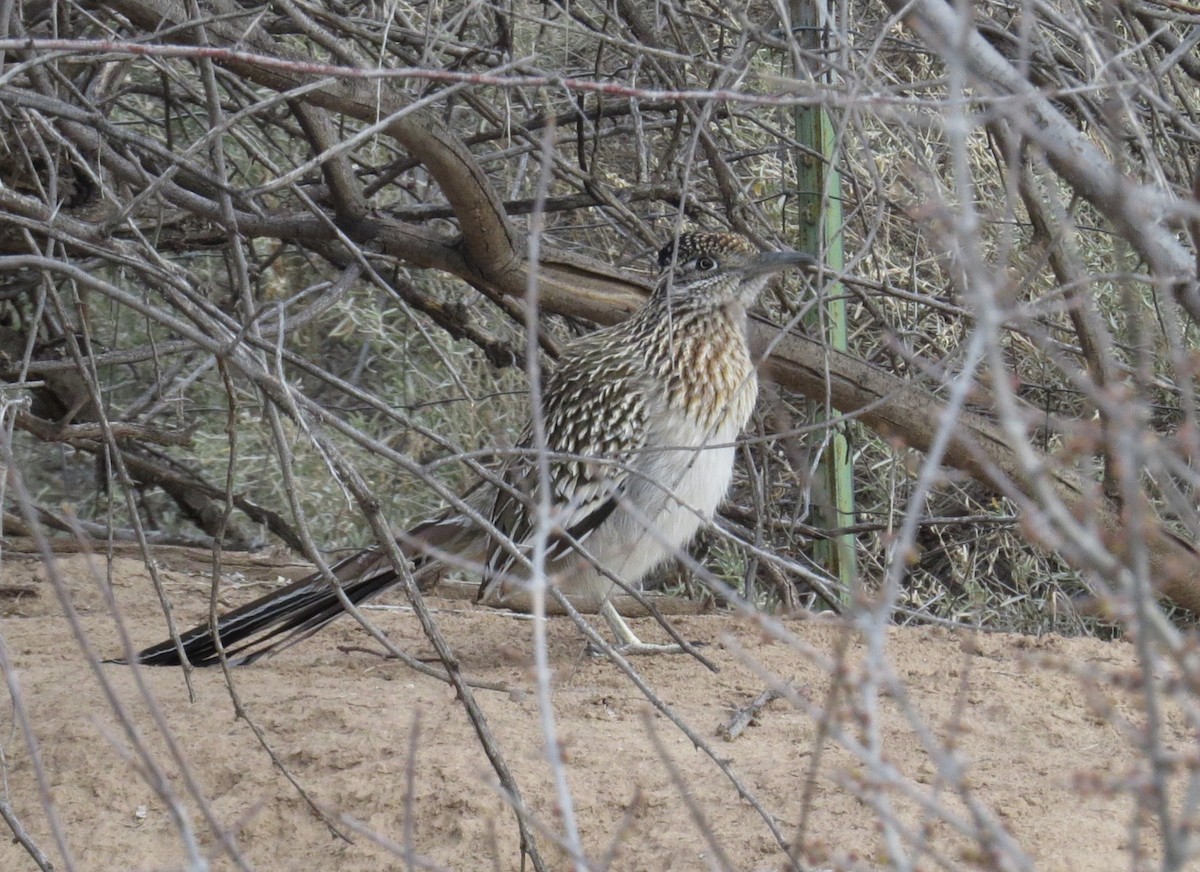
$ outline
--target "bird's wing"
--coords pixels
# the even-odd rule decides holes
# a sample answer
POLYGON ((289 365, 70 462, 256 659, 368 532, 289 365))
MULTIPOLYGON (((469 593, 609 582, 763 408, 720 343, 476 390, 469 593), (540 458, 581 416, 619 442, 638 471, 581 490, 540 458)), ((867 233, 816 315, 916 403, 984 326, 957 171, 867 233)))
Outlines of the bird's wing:
MULTIPOLYGON (((614 512, 631 479, 630 464, 645 444, 646 397, 633 373, 596 373, 596 366, 573 366, 561 368, 547 379, 544 395, 546 447, 549 453, 548 468, 552 491, 550 508, 553 525, 547 544, 547 560, 554 560, 581 544, 614 512)), ((503 474, 506 487, 498 491, 491 513, 492 523, 504 539, 491 538, 488 548, 481 596, 485 596, 490 587, 518 568, 529 549, 536 521, 539 475, 537 456, 527 451, 512 460, 503 474)), ((527 434, 520 445, 526 449, 534 447, 534 439, 527 434)))

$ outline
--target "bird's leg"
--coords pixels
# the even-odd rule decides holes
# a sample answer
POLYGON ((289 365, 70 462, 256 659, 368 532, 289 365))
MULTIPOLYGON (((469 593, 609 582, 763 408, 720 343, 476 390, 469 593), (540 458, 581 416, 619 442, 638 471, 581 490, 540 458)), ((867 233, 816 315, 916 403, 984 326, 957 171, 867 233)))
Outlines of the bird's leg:
POLYGON ((628 625, 613 604, 611 599, 606 599, 600 611, 608 624, 618 644, 616 649, 624 655, 674 654, 687 653, 679 644, 656 644, 643 642, 628 625))

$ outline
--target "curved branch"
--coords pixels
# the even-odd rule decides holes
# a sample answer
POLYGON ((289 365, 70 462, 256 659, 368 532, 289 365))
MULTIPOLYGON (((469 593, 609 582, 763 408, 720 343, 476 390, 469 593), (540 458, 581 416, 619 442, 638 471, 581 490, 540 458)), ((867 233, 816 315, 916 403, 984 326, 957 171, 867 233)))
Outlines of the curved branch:
MULTIPOLYGON (((221 65, 257 84, 283 93, 304 92, 296 99, 370 124, 392 116, 384 130, 428 169, 458 217, 464 253, 483 275, 496 278, 511 270, 519 256, 518 235, 507 219, 500 199, 466 145, 428 108, 414 109, 408 97, 386 83, 361 80, 325 80, 288 69, 264 67, 232 55, 217 59, 221 65)), ((217 0, 209 6, 215 17, 203 26, 209 38, 221 37, 229 45, 250 43, 275 57, 291 56, 259 27, 246 34, 244 17, 252 14, 225 0, 217 0)), ((165 27, 181 27, 191 20, 184 5, 170 0, 118 0, 109 6, 150 32, 165 27)), ((187 40, 190 32, 181 28, 178 38, 187 40)))

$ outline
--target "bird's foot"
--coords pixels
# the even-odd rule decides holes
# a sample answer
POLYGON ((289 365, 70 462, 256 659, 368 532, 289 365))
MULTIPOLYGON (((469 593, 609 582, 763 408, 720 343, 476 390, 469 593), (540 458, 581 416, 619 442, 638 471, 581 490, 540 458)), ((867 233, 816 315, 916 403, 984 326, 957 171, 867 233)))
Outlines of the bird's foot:
MULTIPOLYGON (((612 646, 612 650, 624 656, 633 656, 667 654, 683 654, 688 652, 679 644, 660 644, 643 642, 639 641, 632 642, 623 642, 612 646)), ((605 651, 589 642, 587 648, 589 654, 598 657, 604 656, 605 651)))
MULTIPOLYGON (((687 648, 679 644, 663 644, 643 642, 618 613, 610 601, 606 601, 600 612, 609 624, 617 643, 613 649, 625 656, 665 654, 683 654, 690 653, 687 648)), ((697 647, 703 643, 691 642, 690 647, 697 647)), ((594 651, 594 647, 589 643, 589 649, 594 651)))

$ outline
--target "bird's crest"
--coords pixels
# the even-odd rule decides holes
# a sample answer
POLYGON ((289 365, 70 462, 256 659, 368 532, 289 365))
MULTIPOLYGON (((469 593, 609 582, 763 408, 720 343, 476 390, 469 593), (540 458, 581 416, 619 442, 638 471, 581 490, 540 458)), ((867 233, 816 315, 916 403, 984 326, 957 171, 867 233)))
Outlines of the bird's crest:
POLYGON ((678 239, 668 243, 661 248, 658 254, 658 267, 664 271, 670 268, 674 262, 678 271, 688 271, 707 264, 702 263, 707 258, 718 268, 726 257, 732 255, 746 257, 754 254, 758 251, 749 240, 739 235, 725 232, 694 231, 681 234, 678 239))

